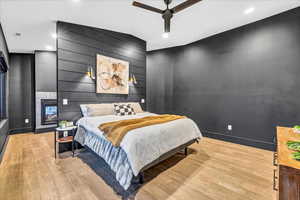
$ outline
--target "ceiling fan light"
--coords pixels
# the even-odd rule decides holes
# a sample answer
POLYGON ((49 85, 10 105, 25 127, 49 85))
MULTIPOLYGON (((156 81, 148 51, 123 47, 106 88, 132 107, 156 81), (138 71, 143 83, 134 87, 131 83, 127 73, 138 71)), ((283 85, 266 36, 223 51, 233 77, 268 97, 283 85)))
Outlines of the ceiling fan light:
POLYGON ((250 7, 244 11, 244 15, 245 14, 247 15, 250 14, 255 11, 255 8, 254 7, 250 7))
POLYGON ((169 33, 166 32, 162 34, 162 37, 166 39, 169 38, 169 33))

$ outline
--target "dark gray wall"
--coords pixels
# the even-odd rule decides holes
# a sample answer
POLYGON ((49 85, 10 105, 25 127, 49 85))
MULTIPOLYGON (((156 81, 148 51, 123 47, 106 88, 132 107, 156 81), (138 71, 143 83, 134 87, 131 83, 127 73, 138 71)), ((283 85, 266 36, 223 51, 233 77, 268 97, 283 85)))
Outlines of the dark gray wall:
POLYGON ((58 39, 57 43, 58 71, 58 92, 59 118, 67 120, 77 120, 81 115, 79 105, 86 103, 138 101, 146 96, 146 42, 133 36, 121 33, 100 29, 79 25, 62 22, 58 22, 57 27, 58 39), (91 65, 95 70, 96 61, 96 54, 100 54, 128 61, 130 62, 130 73, 134 73, 138 81, 138 85, 130 86, 129 95, 101 94, 95 94, 95 82, 85 75, 91 65), (61 100, 65 98, 69 100, 69 105, 63 106, 61 100))
POLYGON ((44 51, 36 51, 35 54, 35 74, 36 78, 35 82, 36 86, 36 91, 39 92, 55 92, 57 91, 57 87, 56 60, 56 52, 44 51))
MULTIPOLYGON (((2 151, 2 150, 6 140, 8 132, 8 124, 7 120, 0 122, 0 156, 2 151)), ((6 58, 7 62, 9 62, 9 53, 7 45, 3 31, 1 24, 0 22, 0 52, 1 50, 4 54, 6 58)), ((6 73, 6 84, 7 82, 6 89, 7 87, 6 94, 6 110, 8 110, 8 77, 8 73, 6 73)), ((6 117, 9 117, 8 112, 6 112, 6 117)))
POLYGON ((9 84, 9 114, 9 124, 10 132, 13 133, 28 132, 33 131, 34 127, 35 118, 35 114, 34 110, 35 104, 34 96, 35 92, 34 85, 34 54, 10 54, 9 84), (25 123, 25 118, 29 118, 29 123, 25 123))
POLYGON ((57 90, 57 63, 56 52, 50 51, 35 51, 35 86, 36 84, 35 91, 35 118, 35 129, 36 133, 47 132, 51 131, 51 128, 56 127, 56 124, 52 125, 41 125, 41 99, 55 99, 57 98, 56 94, 57 90))
MULTIPOLYGON (((165 78, 164 74, 168 73, 169 69, 173 64, 173 84, 167 89, 158 88, 158 95, 151 93, 149 99, 154 99, 158 98, 169 90, 173 90, 173 112, 189 116, 196 121, 203 133, 208 136, 235 142, 269 149, 273 149, 273 138, 276 132, 276 126, 291 126, 300 123, 300 90, 300 81, 299 77, 300 71, 300 7, 273 17, 207 38, 185 46, 158 51, 149 52, 148 61, 148 74, 152 76, 148 90, 153 90, 160 78, 165 78), (230 133, 227 129, 228 124, 233 125, 233 129, 230 133), (157 63, 163 63, 159 66, 152 66, 157 63), (169 58, 173 58, 173 62, 169 62, 169 58), (160 71, 155 70, 161 67, 160 71), (151 59, 161 59, 155 61, 151 59)), ((156 110, 153 105, 149 103, 149 111, 156 110)))
POLYGON ((162 50, 157 53, 153 52, 148 53, 147 58, 147 84, 150 87, 147 87, 147 106, 152 112, 161 114, 166 113, 173 113, 173 89, 174 79, 173 81, 174 75, 173 73, 174 69, 174 56, 175 58, 178 50, 174 48, 170 49, 162 50))

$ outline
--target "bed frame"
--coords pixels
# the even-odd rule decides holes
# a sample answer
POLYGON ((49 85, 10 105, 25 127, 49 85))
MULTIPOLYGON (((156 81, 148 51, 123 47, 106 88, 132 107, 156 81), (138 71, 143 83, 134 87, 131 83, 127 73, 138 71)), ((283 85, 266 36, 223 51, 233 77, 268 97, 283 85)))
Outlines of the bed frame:
POLYGON ((139 181, 142 185, 144 182, 144 172, 150 168, 169 158, 173 156, 179 152, 183 150, 186 157, 188 154, 187 149, 188 151, 188 146, 196 142, 199 143, 199 138, 196 139, 194 139, 180 146, 175 148, 164 154, 157 159, 147 165, 141 169, 141 170, 138 176, 139 180, 139 181))
MULTIPOLYGON (((194 143, 199 143, 200 138, 195 138, 197 139, 194 139, 173 149, 162 155, 158 158, 141 169, 141 170, 138 176, 136 177, 138 178, 140 183, 143 184, 144 182, 144 172, 150 168, 169 158, 173 156, 179 152, 184 151, 185 156, 189 155, 188 154, 188 146, 192 145, 194 143)), ((84 148, 86 148, 85 146, 84 148)))

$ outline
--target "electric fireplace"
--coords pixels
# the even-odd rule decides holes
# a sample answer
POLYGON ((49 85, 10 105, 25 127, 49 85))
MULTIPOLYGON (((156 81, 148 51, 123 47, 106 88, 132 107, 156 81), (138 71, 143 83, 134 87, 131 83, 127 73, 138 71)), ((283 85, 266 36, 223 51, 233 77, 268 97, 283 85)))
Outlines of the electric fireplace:
POLYGON ((43 125, 56 124, 57 122, 57 101, 54 99, 41 99, 41 124, 43 125))

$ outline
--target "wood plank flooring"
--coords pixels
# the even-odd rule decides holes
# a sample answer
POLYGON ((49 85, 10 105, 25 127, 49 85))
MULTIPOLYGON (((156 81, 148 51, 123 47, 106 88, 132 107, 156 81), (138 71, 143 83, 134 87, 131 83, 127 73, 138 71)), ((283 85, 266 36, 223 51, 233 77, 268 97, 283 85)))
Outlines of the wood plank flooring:
MULTIPOLYGON (((272 189, 272 177, 273 173, 272 158, 272 152, 212 139, 205 138, 198 144, 192 145, 189 150, 189 154, 186 158, 181 154, 176 155, 157 166, 147 171, 146 176, 146 182, 132 199, 141 200, 229 200, 275 200, 276 194, 272 189)), ((11 135, 0 167, 0 200, 72 200, 108 200, 121 199, 88 165, 78 158, 69 156, 64 158, 55 160, 53 150, 53 133, 39 134, 28 133, 28 134, 11 135)))

